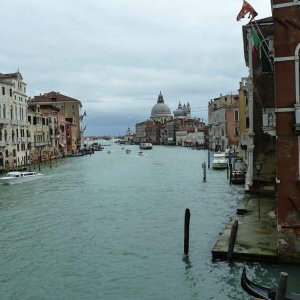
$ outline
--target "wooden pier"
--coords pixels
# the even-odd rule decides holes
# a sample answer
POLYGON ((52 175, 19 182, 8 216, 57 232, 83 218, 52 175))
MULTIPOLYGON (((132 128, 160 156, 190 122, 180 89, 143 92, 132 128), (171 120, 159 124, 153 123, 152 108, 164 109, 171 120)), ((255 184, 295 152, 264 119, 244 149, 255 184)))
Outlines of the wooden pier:
POLYGON ((237 214, 229 222, 224 230, 220 235, 215 245, 212 250, 212 258, 214 259, 227 260, 229 256, 231 260, 244 260, 278 262, 277 243, 277 231, 275 221, 274 207, 275 199, 271 197, 260 197, 260 221, 259 218, 259 214, 258 199, 256 195, 245 194, 244 206, 237 208, 237 214), (235 224, 238 223, 238 228, 234 245, 231 244, 232 228, 234 228, 233 224, 235 224), (232 249, 233 247, 232 253, 229 253, 229 249, 232 249))

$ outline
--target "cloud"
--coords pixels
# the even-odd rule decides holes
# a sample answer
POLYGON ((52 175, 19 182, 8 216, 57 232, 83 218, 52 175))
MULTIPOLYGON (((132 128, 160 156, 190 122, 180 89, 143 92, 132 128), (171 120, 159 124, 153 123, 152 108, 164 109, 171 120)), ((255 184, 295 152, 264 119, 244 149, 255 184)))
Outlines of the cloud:
MULTIPOLYGON (((11 0, 2 3, 0 14, 2 26, 0 56, 1 73, 14 72, 19 68, 27 85, 28 96, 32 96, 54 90, 80 100, 84 110, 96 112, 100 114, 111 114, 110 126, 115 127, 133 111, 135 112, 132 118, 137 121, 150 114, 151 107, 156 103, 157 96, 161 90, 172 111, 176 109, 178 101, 189 102, 203 118, 207 112, 203 110, 209 100, 219 95, 237 91, 240 78, 247 75, 243 54, 242 25, 249 21, 247 19, 237 23, 235 19, 242 5, 242 0, 234 0, 215 3, 202 0, 188 0, 184 2, 177 0, 152 1, 148 0, 112 0, 108 1, 90 0, 51 0, 34 1, 11 0), (14 12, 13 18, 6 12, 14 12)), ((270 4, 257 0, 251 0, 251 5, 258 11, 260 19, 271 15, 270 4)), ((107 126, 107 118, 92 119, 89 125, 95 131, 101 128, 101 122, 107 126)))

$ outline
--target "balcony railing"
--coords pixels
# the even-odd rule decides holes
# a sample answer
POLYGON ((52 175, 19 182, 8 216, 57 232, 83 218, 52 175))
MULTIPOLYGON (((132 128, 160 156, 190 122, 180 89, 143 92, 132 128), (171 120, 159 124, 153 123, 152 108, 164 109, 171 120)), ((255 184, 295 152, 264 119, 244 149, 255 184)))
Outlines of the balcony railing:
POLYGON ((38 146, 43 146, 48 145, 48 141, 43 141, 41 142, 35 142, 35 145, 38 146))
POLYGON ((10 124, 10 120, 9 119, 1 118, 0 119, 0 124, 6 125, 10 124))

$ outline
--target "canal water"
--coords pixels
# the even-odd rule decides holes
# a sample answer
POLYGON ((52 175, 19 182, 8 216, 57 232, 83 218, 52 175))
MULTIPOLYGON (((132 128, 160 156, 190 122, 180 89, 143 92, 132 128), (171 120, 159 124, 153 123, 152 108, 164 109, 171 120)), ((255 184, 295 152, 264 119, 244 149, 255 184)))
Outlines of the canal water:
POLYGON ((289 288, 298 293, 299 267, 237 262, 231 263, 211 260, 211 250, 217 238, 243 198, 243 187, 229 185, 224 171, 207 170, 207 182, 203 182, 202 162, 207 162, 207 152, 178 147, 157 146, 138 157, 138 146, 125 146, 133 151, 128 155, 120 145, 113 144, 102 151, 89 156, 53 161, 52 169, 42 165, 43 178, 33 182, 0 187, 0 299, 85 299, 126 300, 223 299, 252 299, 240 288, 240 278, 243 266, 247 267, 249 277, 267 285, 276 285, 281 270, 289 273, 289 288), (187 207, 191 212, 190 235, 190 251, 188 260, 183 258, 183 240, 184 214, 187 207))

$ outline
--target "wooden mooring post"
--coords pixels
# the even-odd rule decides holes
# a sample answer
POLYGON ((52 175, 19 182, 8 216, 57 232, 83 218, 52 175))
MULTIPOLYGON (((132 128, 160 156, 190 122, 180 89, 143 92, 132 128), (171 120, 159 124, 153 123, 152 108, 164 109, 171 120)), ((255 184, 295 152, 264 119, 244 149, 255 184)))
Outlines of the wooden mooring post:
POLYGON ((277 288, 276 296, 275 300, 282 300, 286 299, 287 284, 288 274, 285 272, 281 272, 278 285, 277 288))
POLYGON ((208 151, 208 168, 210 168, 210 151, 208 151))
POLYGON ((233 253, 236 240, 238 228, 238 220, 235 220, 233 224, 231 229, 231 233, 228 246, 227 260, 230 261, 233 259, 233 253))
POLYGON ((206 163, 204 162, 202 163, 203 175, 203 182, 206 182, 206 163))
POLYGON ((190 219, 190 210, 187 208, 185 212, 185 216, 184 229, 184 254, 187 256, 189 252, 189 235, 190 219))

